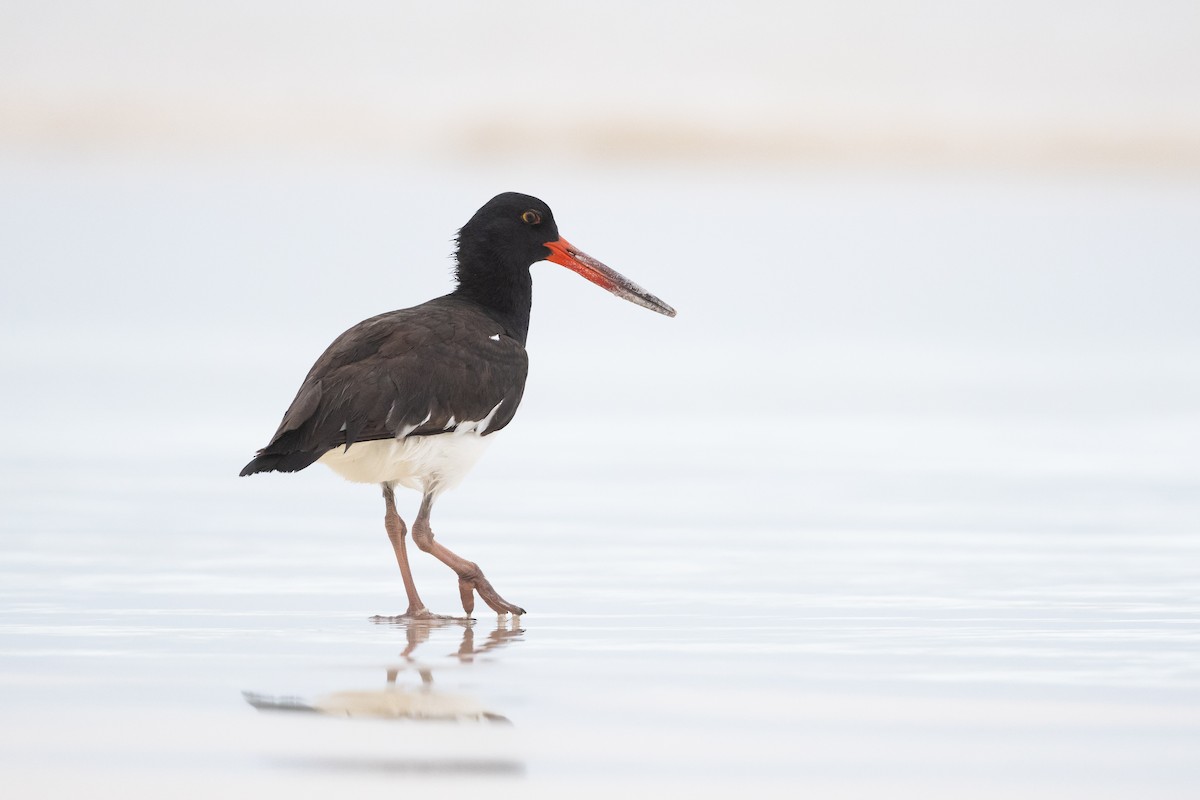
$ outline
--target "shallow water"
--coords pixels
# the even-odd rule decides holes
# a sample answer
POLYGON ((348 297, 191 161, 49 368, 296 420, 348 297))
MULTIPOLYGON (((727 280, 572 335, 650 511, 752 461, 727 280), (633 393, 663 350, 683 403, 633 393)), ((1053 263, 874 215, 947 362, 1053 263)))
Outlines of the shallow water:
MULTIPOLYGON (((460 489, 439 501, 433 524, 442 542, 480 563, 501 593, 531 611, 517 623, 482 613, 473 625, 411 626, 370 622, 404 606, 376 489, 343 483, 326 471, 238 480, 235 472, 269 433, 321 341, 381 303, 374 295, 355 307, 341 277, 316 292, 290 289, 290 253, 270 253, 274 216, 298 195, 263 176, 181 177, 176 206, 161 207, 163 179, 97 169, 73 179, 12 167, 3 201, 25 217, 5 233, 26 260, 2 354, 20 394, 9 394, 10 446, 0 458, 4 509, 0 569, 0 764, 18 796, 200 796, 274 793, 391 796, 414 787, 450 795, 551 796, 633 793, 939 797, 1189 797, 1200 778, 1200 389, 1181 253, 1196 252, 1196 191, 1059 182, 865 185, 858 179, 717 185, 707 197, 786 197, 816 214, 832 193, 831 221, 905 236, 885 198, 921 198, 903 214, 937 221, 969 201, 992 210, 1043 264, 1018 264, 993 287, 914 258, 867 268, 874 247, 811 227, 804 254, 856 247, 840 276, 810 274, 826 298, 800 303, 820 318, 780 319, 781 300, 759 291, 777 277, 779 262, 747 260, 736 283, 708 287, 739 234, 720 231, 721 207, 676 186, 679 204, 709 232, 711 252, 692 252, 687 280, 674 263, 624 264, 654 241, 623 232, 607 258, 596 222, 582 245, 681 308, 672 322, 589 297, 587 285, 538 278, 530 391, 520 414, 460 489), (253 708, 244 692, 304 706, 350 690, 367 706, 468 709, 458 721, 368 718, 253 708), (155 288, 149 260, 210 229, 263 258, 230 265, 194 255, 155 288), (239 229, 219 201, 237 184, 241 210, 275 205, 265 221, 239 229), (879 320, 902 270, 920 307, 879 320), (128 289, 102 309, 88 299, 94 269, 128 289), (1099 257, 1125 241, 1145 241, 1151 268, 1099 257), (1051 304, 1086 287, 1097 293, 1090 305, 1051 304), (1004 308, 1026 314, 1003 347, 1004 308), (1104 309, 1124 309, 1125 329, 1109 332, 1104 309), (81 240, 54 250, 52 230, 72 230, 81 240), (250 272, 224 303, 217 284, 250 272), (54 268, 72 280, 49 294, 54 268), (1046 309, 1021 302, 1032 286, 1046 309)), ((290 221, 287 235, 359 243, 368 264, 393 243, 360 244, 367 222, 315 203, 292 213, 328 218, 332 232, 290 221)), ((456 583, 442 566, 415 552, 415 578, 434 611, 456 611, 456 583)), ((690 225, 656 182, 642 198, 670 231, 690 225)), ((619 194, 621 179, 592 176, 594 216, 619 194)), ((290 178, 313 193, 333 178, 290 178)), ((353 184, 376 201, 380 181, 353 184)))

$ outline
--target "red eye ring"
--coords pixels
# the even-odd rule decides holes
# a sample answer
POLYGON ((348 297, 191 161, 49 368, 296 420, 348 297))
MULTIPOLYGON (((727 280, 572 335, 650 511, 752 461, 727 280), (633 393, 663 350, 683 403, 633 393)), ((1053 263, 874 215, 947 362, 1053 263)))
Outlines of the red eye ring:
POLYGON ((527 210, 522 213, 521 218, 524 223, 532 225, 538 224, 543 220, 538 212, 531 210, 527 210))

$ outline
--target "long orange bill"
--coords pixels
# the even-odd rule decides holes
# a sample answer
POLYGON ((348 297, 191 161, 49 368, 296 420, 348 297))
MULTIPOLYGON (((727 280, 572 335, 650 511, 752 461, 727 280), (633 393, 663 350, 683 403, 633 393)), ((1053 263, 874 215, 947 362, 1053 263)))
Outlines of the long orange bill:
POLYGON ((587 279, 617 296, 644 307, 670 317, 676 316, 676 311, 671 307, 630 280, 596 259, 579 250, 564 239, 560 238, 556 241, 545 244, 551 253, 547 260, 566 267, 578 273, 587 279))

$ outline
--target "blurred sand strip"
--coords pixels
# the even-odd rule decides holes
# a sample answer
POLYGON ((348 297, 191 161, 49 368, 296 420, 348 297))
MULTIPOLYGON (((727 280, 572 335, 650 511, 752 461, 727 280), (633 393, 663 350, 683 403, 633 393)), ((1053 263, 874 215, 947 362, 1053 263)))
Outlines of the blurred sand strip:
POLYGON ((652 160, 656 162, 747 164, 969 165, 1043 167, 1126 167, 1192 171, 1200 168, 1200 129, 1138 125, 1090 125, 1050 119, 993 125, 947 124, 918 119, 853 122, 831 119, 761 120, 741 117, 735 126, 677 114, 662 117, 606 114, 590 118, 582 113, 566 119, 540 118, 536 112, 515 116, 459 115, 411 119, 400 109, 382 106, 239 105, 235 103, 150 104, 133 97, 83 97, 70 101, 0 96, 0 151, 54 153, 144 152, 167 155, 258 152, 394 158, 433 157, 486 160, 545 156, 592 162, 652 160))

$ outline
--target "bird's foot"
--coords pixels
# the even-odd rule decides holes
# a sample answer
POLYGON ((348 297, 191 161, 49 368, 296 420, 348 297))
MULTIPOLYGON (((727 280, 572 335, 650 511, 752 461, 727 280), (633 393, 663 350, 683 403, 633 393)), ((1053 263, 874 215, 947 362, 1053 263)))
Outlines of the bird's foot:
POLYGON ((494 611, 501 616, 508 614, 518 617, 527 613, 524 609, 503 599, 496 591, 480 571, 476 569, 459 576, 459 588, 464 610, 469 616, 474 610, 474 593, 478 592, 480 598, 494 611))
POLYGON ((463 617, 447 615, 434 614, 423 606, 415 609, 411 607, 402 615, 374 615, 369 620, 376 623, 395 623, 419 621, 428 622, 461 622, 473 620, 470 616, 463 617))

